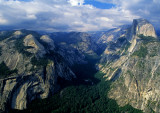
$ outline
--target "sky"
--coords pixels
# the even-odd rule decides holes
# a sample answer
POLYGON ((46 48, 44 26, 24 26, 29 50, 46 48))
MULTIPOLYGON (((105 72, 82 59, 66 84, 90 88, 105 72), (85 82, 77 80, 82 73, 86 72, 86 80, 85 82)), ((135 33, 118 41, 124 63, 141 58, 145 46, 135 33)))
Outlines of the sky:
POLYGON ((0 30, 13 29, 25 29, 42 31, 53 32, 63 32, 78 31, 82 32, 93 31, 102 31, 117 27, 123 25, 128 24, 132 24, 133 19, 144 18, 150 21, 154 25, 156 29, 160 29, 160 0, 0 0, 0 30))

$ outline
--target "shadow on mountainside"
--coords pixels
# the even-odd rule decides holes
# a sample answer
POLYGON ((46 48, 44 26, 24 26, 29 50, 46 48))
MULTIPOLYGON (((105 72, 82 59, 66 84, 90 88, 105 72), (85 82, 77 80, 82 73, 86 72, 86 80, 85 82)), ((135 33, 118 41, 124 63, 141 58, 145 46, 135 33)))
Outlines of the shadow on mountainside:
POLYGON ((114 113, 122 113, 126 112, 131 113, 141 113, 142 111, 133 108, 129 105, 127 105, 123 107, 119 107, 115 100, 107 98, 108 91, 110 90, 111 81, 107 81, 103 78, 104 74, 100 72, 99 72, 95 69, 95 65, 98 60, 98 59, 94 60, 94 62, 91 58, 88 64, 79 65, 72 67, 73 71, 77 74, 77 78, 74 82, 70 83, 61 79, 58 81, 64 84, 61 91, 53 96, 46 99, 39 99, 35 100, 31 103, 28 105, 28 109, 20 111, 18 110, 11 110, 10 113, 114 113))
POLYGON ((98 71, 96 68, 96 63, 100 60, 97 58, 87 57, 86 59, 87 63, 85 64, 76 64, 71 67, 72 70, 75 74, 77 78, 71 81, 67 81, 61 78, 58 79, 59 84, 62 84, 62 86, 60 87, 64 88, 70 86, 86 85, 90 85, 90 86, 98 84, 101 81, 94 76, 98 71))

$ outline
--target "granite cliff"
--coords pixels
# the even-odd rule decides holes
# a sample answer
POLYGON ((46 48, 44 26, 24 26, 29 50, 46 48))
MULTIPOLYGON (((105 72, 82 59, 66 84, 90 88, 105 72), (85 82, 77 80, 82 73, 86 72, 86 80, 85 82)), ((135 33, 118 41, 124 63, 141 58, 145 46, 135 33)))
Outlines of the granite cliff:
POLYGON ((140 109, 144 111, 145 112, 150 112, 154 111, 158 113, 159 111, 160 113, 160 99, 159 92, 160 94, 159 83, 160 63, 158 59, 160 58, 160 43, 155 33, 154 27, 146 20, 144 19, 135 19, 130 29, 130 34, 124 38, 119 47, 118 45, 117 47, 118 40, 122 38, 120 38, 114 43, 113 43, 107 48, 106 49, 102 56, 101 63, 100 61, 99 67, 101 71, 105 73, 104 79, 113 81, 111 88, 108 95, 111 98, 116 100, 120 106, 123 106, 129 104, 138 109, 140 109), (111 58, 108 56, 112 56, 111 58))
POLYGON ((66 64, 64 61, 62 56, 55 51, 55 47, 54 42, 49 36, 45 35, 42 36, 35 32, 24 30, 20 30, 22 31, 4 31, 0 32, 1 41, 0 42, 0 71, 1 69, 0 76, 0 110, 2 111, 6 111, 6 112, 10 109, 17 109, 21 110, 27 108, 27 106, 32 100, 40 98, 41 99, 46 98, 56 93, 60 88, 61 84, 58 83, 58 78, 62 78, 66 80, 71 80, 76 77, 75 75, 66 64))

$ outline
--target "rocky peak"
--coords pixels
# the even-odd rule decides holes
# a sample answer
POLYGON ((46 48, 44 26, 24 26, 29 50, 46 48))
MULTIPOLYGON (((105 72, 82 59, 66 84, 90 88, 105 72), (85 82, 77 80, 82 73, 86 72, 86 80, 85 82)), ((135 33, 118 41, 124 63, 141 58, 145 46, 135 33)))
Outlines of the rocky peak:
POLYGON ((15 31, 14 33, 15 37, 17 35, 21 35, 24 34, 20 31, 15 31))
POLYGON ((150 22, 145 19, 134 19, 133 21, 131 33, 132 33, 132 37, 138 35, 143 34, 144 36, 148 36, 157 37, 156 32, 155 34, 155 30, 153 26, 150 22))
POLYGON ((39 43, 35 37, 31 34, 27 35, 24 39, 24 45, 27 46, 32 47, 26 50, 31 53, 35 53, 36 55, 36 53, 40 56, 42 57, 46 52, 42 44, 39 43))
MULTIPOLYGON (((127 37, 127 41, 130 41, 130 43, 124 43, 124 45, 117 49, 107 47, 105 51, 106 53, 102 55, 101 62, 100 66, 99 64, 99 69, 107 75, 103 76, 108 80, 114 81, 111 86, 111 90, 109 92, 108 96, 113 99, 117 100, 117 103, 121 106, 125 106, 123 105, 129 104, 134 107, 139 109, 144 110, 144 112, 148 112, 154 111, 158 113, 160 112, 160 105, 159 107, 160 99, 159 93, 160 91, 159 87, 159 82, 155 82, 159 80, 159 74, 160 64, 159 60, 160 54, 159 55, 160 45, 159 47, 160 42, 155 38, 157 38, 153 25, 148 22, 147 20, 143 19, 134 19, 133 22, 131 29, 129 31, 129 35, 132 37, 127 37), (119 55, 118 57, 114 56, 118 54, 119 55), (108 51, 111 50, 113 51, 108 51)), ((120 42, 124 42, 126 41, 121 40, 120 41, 120 42)), ((115 48, 118 44, 117 42, 116 46, 114 46, 115 48)), ((114 43, 110 46, 112 47, 114 43)))
POLYGON ((55 45, 53 40, 47 35, 42 35, 44 36, 41 36, 40 40, 41 38, 41 40, 49 45, 51 50, 54 50, 55 49, 55 45))
POLYGON ((3 111, 8 112, 9 108, 15 109, 19 109, 21 110, 26 108, 29 103, 33 100, 38 98, 42 99, 52 95, 59 91, 62 84, 58 82, 58 80, 63 78, 65 80, 71 80, 76 77, 75 75, 67 65, 64 61, 63 57, 55 51, 53 51, 49 53, 48 50, 49 48, 51 51, 49 44, 54 42, 46 36, 42 36, 34 32, 25 30, 20 30, 22 31, 8 31, 0 33, 4 38, 1 38, 0 43, 0 112, 3 111), (46 42, 50 42, 50 43, 46 43, 46 42))
POLYGON ((153 26, 150 22, 145 19, 134 19, 132 25, 131 29, 130 38, 131 45, 129 49, 129 52, 133 52, 134 51, 137 44, 137 39, 139 39, 139 35, 147 36, 151 36, 152 37, 157 38, 157 36, 155 30, 153 26))

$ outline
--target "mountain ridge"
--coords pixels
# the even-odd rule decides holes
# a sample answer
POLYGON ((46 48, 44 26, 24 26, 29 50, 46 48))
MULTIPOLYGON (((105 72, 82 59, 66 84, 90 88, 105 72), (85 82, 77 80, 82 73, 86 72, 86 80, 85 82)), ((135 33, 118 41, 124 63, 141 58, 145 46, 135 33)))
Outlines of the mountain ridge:
MULTIPOLYGON (((156 91, 158 91, 158 87, 153 84, 150 83, 154 83, 157 78, 158 81, 158 74, 155 78, 155 73, 158 73, 158 68, 159 63, 158 63, 157 59, 159 56, 159 41, 157 38, 157 36, 153 27, 148 21, 143 19, 138 19, 140 20, 133 20, 132 28, 130 37, 133 37, 129 40, 131 44, 126 50, 122 49, 124 48, 120 48, 120 53, 118 53, 119 57, 104 65, 99 65, 100 70, 105 73, 107 74, 104 76, 108 80, 114 81, 112 85, 111 84, 111 89, 108 95, 111 98, 117 100, 117 101, 120 106, 125 106, 123 105, 129 104, 138 109, 144 110, 146 112, 151 112, 152 110, 156 112, 159 112, 158 101, 159 97, 156 91), (150 105, 153 101, 157 104, 154 105, 150 105), (126 54, 122 55, 123 51, 126 51, 126 54)), ((103 55, 109 55, 113 53, 111 53, 107 53, 103 55)))
MULTIPOLYGON (((33 100, 37 98, 41 98, 42 99, 54 94, 55 93, 60 89, 60 84, 57 84, 58 77, 63 78, 67 80, 70 80, 76 77, 75 75, 70 69, 64 62, 60 55, 55 52, 53 48, 53 44, 51 48, 49 44, 46 45, 48 39, 51 40, 49 37, 43 36, 39 38, 39 36, 37 33, 28 31, 15 31, 10 37, 6 36, 0 43, 1 51, 0 62, 2 62, 7 66, 9 70, 12 70, 17 69, 16 73, 5 75, 1 75, 0 84, 0 90, 1 88, 0 97, 1 101, 0 102, 0 107, 2 110, 17 109, 25 109, 29 103, 33 100)), ((1 67, 1 69, 7 69, 2 67, 1 67)))
POLYGON ((87 67, 89 63, 96 62, 97 71, 101 71, 105 74, 103 78, 112 82, 111 89, 108 94, 108 97, 117 101, 118 105, 124 106, 129 104, 135 108, 140 109, 146 112, 151 112, 152 110, 159 113, 159 106, 158 106, 160 97, 158 96, 159 90, 157 85, 152 83, 158 83, 159 67, 159 41, 154 28, 146 19, 134 19, 132 25, 122 26, 108 31, 98 32, 98 34, 81 32, 70 32, 44 33, 40 34, 36 32, 26 30, 4 31, 0 32, 0 64, 7 73, 2 73, 3 75, 0 80, 0 99, 2 100, 0 103, 0 109, 4 110, 15 109, 26 109, 28 104, 37 99, 43 99, 53 95, 60 90, 64 83, 64 81, 73 82, 75 78, 86 83, 96 85, 91 78, 78 71, 85 71, 89 68, 95 68, 93 67, 87 67), (82 66, 87 69, 78 69, 82 66), (59 78, 65 80, 60 82, 59 83, 59 78))

